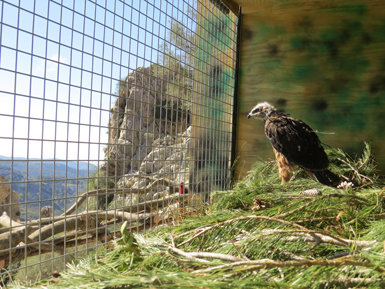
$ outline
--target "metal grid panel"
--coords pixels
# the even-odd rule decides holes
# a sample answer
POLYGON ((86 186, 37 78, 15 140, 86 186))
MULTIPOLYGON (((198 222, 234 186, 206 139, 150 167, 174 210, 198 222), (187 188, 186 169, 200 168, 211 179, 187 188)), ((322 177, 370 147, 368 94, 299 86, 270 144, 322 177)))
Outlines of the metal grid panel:
POLYGON ((0 3, 0 50, 0 156, 0 213, 6 212, 0 219, 0 261, 1 275, 5 281, 9 273, 20 278, 34 279, 48 276, 52 271, 63 269, 66 262, 81 257, 119 235, 119 228, 126 219, 131 230, 145 230, 155 225, 174 222, 184 213, 193 211, 195 198, 185 196, 203 196, 206 201, 209 191, 228 188, 230 179, 237 17, 218 1, 179 0, 175 1, 93 1, 73 0, 19 1, 5 0, 0 3))

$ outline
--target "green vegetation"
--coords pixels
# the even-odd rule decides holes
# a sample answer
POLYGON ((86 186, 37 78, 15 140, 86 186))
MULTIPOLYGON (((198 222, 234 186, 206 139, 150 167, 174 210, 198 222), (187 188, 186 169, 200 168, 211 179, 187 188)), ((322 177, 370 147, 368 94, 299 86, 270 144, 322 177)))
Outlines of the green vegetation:
MULTIPOLYGON (((193 87, 193 78, 194 52, 195 48, 194 44, 196 36, 194 32, 186 27, 180 22, 174 19, 170 20, 170 30, 167 34, 166 39, 161 45, 160 49, 162 52, 159 56, 159 64, 152 64, 151 67, 153 74, 159 78, 167 80, 166 95, 165 99, 161 105, 164 108, 171 108, 175 107, 179 108, 190 109, 189 102, 191 102, 193 87)), ((189 10, 189 13, 195 18, 194 12, 189 10)))
POLYGON ((244 180, 240 181, 232 191, 213 193, 212 204, 198 217, 187 218, 179 225, 158 227, 141 234, 131 234, 122 227, 122 237, 116 240, 112 249, 101 248, 96 254, 70 265, 60 278, 42 281, 34 285, 52 288, 212 288, 385 288, 385 260, 384 256, 385 226, 385 188, 381 188, 380 181, 375 175, 375 166, 370 154, 370 149, 367 145, 361 157, 349 157, 339 149, 328 152, 333 163, 332 170, 352 179, 356 187, 341 190, 323 186, 312 180, 305 174, 298 172, 294 180, 281 186, 275 162, 258 163, 244 180))

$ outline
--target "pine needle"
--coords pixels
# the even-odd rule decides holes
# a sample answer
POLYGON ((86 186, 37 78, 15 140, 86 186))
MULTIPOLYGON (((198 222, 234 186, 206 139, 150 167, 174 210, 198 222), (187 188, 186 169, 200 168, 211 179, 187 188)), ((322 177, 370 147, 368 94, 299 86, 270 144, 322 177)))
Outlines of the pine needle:
MULTIPOLYGON (((350 287, 385 288, 385 192, 379 185, 369 145, 365 144, 361 157, 352 157, 340 150, 328 151, 333 171, 355 181, 358 187, 341 190, 323 186, 301 173, 290 183, 281 186, 275 162, 257 163, 246 178, 238 183, 232 191, 212 193, 212 205, 199 216, 186 218, 178 226, 159 226, 142 234, 132 234, 122 229, 123 237, 114 243, 114 249, 100 249, 96 255, 69 265, 67 270, 57 279, 43 281, 34 285, 52 288, 259 288, 346 288, 350 287), (304 190, 315 189, 323 193, 312 196, 301 194, 304 190)), ((28 288, 18 283, 14 288, 28 288)))

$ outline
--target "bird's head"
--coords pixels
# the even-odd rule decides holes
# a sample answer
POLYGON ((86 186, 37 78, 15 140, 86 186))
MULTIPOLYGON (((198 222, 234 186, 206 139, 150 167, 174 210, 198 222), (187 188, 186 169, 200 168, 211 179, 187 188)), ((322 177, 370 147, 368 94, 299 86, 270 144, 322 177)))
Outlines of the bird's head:
POLYGON ((249 118, 253 117, 256 118, 262 119, 264 118, 274 111, 276 111, 275 107, 270 104, 267 102, 262 102, 253 107, 253 108, 247 116, 249 118))

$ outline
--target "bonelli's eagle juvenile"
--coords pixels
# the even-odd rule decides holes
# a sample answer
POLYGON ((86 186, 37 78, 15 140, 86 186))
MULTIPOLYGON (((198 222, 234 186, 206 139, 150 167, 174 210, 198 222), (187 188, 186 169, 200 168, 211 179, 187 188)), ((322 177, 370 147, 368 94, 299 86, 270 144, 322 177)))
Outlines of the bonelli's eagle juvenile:
POLYGON ((279 173, 283 184, 291 179, 291 170, 297 165, 306 171, 310 175, 314 176, 322 184, 335 187, 340 184, 340 178, 328 169, 329 161, 327 156, 316 133, 306 124, 303 121, 295 119, 286 113, 276 111, 275 107, 265 101, 256 105, 249 113, 248 118, 253 117, 264 120, 264 126, 265 134, 272 144, 278 165, 279 173))

